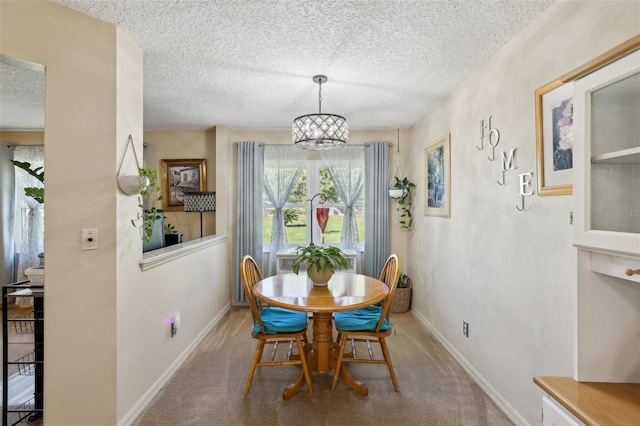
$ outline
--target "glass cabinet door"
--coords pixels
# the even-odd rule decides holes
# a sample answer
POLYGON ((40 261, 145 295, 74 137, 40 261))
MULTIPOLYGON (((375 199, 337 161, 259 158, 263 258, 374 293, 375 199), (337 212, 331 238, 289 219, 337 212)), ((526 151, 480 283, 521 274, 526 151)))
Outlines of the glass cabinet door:
POLYGON ((590 229, 608 231, 640 233, 640 71, 623 79, 592 92, 590 105, 591 125, 591 216, 590 229))
POLYGON ((576 193, 576 208, 581 209, 576 238, 578 244, 630 254, 640 254, 640 51, 636 51, 576 81, 574 85, 574 130, 577 162, 582 162, 580 176, 576 177, 577 190, 581 193, 576 193))

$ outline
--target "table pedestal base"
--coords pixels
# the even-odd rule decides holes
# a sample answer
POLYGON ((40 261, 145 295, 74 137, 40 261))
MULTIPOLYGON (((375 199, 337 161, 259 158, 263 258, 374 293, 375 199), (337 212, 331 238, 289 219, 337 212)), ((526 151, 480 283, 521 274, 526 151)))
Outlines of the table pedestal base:
MULTIPOLYGON (((336 369, 338 353, 340 349, 339 345, 333 341, 332 332, 332 313, 324 313, 314 313, 313 332, 313 339, 312 343, 305 345, 305 354, 308 368, 310 373, 328 374, 336 369)), ((347 386, 351 388, 358 394, 364 396, 368 395, 368 387, 355 379, 349 372, 345 364, 343 362, 339 376, 347 386)), ((295 382, 286 387, 282 395, 283 399, 287 400, 297 393, 305 383, 304 374, 302 370, 295 382)))

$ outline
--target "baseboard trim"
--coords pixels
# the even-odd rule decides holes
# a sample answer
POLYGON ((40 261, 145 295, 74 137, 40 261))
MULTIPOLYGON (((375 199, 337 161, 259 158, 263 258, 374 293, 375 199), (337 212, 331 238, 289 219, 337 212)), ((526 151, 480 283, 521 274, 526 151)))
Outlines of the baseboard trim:
POLYGON ((527 425, 529 424, 512 405, 507 402, 500 394, 448 341, 420 312, 412 308, 411 312, 415 318, 425 325, 436 338, 489 397, 505 414, 514 424, 521 425, 527 425))
POLYGON ((231 302, 222 309, 220 313, 213 318, 191 343, 147 391, 143 395, 122 419, 118 422, 118 426, 127 426, 133 423, 155 397, 159 391, 163 388, 211 330, 231 308, 231 302))

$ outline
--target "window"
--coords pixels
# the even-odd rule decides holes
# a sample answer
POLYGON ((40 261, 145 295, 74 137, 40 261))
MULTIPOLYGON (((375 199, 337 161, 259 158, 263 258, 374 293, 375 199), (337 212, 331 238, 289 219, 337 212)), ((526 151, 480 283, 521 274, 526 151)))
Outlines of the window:
MULTIPOLYGON (((15 199, 14 234, 16 249, 18 256, 18 269, 17 280, 23 279, 22 274, 25 269, 38 265, 40 261, 38 255, 44 251, 44 207, 32 198, 25 195, 24 187, 41 187, 40 181, 16 166, 15 171, 15 199)), ((13 156, 16 161, 31 163, 31 169, 44 166, 44 151, 43 146, 15 146, 13 156)))
MULTIPOLYGON (((303 162, 303 168, 284 206, 283 214, 285 225, 286 243, 291 247, 308 244, 311 240, 315 243, 338 244, 343 240, 342 235, 346 209, 345 203, 341 199, 329 170, 320 160, 308 160, 303 162), (322 233, 317 218, 319 209, 327 209, 328 217, 324 231, 322 233), (321 203, 322 197, 318 196, 314 197, 312 208, 309 200, 321 192, 326 198, 325 202, 321 203), (308 226, 310 221, 313 226, 308 226)), ((265 191, 263 191, 264 212, 263 217, 263 243, 267 251, 272 237, 273 216, 275 209, 265 191)), ((364 244, 364 214, 365 208, 364 191, 362 193, 354 205, 359 246, 364 244)))

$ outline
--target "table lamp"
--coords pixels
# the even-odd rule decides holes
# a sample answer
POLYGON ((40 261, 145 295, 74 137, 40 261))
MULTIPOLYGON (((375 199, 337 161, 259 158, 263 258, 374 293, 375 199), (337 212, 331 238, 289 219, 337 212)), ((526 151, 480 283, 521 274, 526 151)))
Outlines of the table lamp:
POLYGON ((201 239, 203 236, 203 228, 202 213, 206 211, 215 211, 216 201, 215 192, 188 192, 184 194, 184 212, 200 212, 200 223, 201 239))

